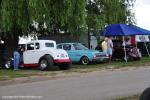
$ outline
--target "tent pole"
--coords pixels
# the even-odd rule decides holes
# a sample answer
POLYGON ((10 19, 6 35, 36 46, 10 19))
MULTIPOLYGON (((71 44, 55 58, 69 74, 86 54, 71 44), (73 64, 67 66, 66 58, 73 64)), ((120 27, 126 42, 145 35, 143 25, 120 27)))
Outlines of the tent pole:
POLYGON ((135 37, 135 43, 137 49, 138 47, 138 43, 136 39, 136 34, 135 37))
POLYGON ((124 37, 123 35, 123 40, 124 52, 125 53, 124 58, 127 64, 127 56, 126 52, 125 41, 124 37))
POLYGON ((150 57, 150 55, 146 42, 146 40, 144 38, 144 43, 149 57, 150 57))

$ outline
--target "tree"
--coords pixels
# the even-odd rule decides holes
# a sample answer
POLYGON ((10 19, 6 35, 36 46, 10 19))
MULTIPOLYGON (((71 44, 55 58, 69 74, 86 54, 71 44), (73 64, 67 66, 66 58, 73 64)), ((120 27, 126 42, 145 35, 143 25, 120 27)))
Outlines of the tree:
POLYGON ((86 1, 84 0, 70 0, 72 1, 71 5, 72 3, 70 13, 67 25, 68 25, 68 31, 74 35, 77 36, 77 37, 86 32, 86 21, 85 23, 86 15, 85 9, 86 5, 86 1))
POLYGON ((28 0, 1 0, 0 3, 1 3, 0 8, 0 30, 1 28, 0 36, 4 41, 6 48, 6 52, 7 52, 9 57, 12 56, 12 50, 17 47, 18 41, 18 36, 19 36, 23 35, 26 30, 28 29, 28 24, 29 26, 30 20, 28 6, 28 0))
POLYGON ((86 1, 84 0, 40 0, 42 1, 36 0, 30 0, 29 5, 30 3, 30 8, 31 12, 32 20, 34 20, 40 23, 41 23, 45 22, 48 27, 48 30, 52 33, 59 33, 60 30, 66 32, 64 33, 69 33, 74 35, 75 36, 79 36, 79 34, 83 33, 86 26, 85 19, 85 9, 86 1))
POLYGON ((23 34, 19 32, 21 32, 27 30, 29 23, 30 20, 28 8, 28 0, 2 0, 1 5, 0 13, 1 15, 0 23, 1 27, 1 30, 7 34, 0 34, 1 35, 4 37, 8 36, 6 35, 13 37, 17 35, 21 35, 23 34))
MULTIPOLYGON (((17 45, 18 40, 18 36, 26 35, 31 34, 28 31, 29 27, 33 21, 34 21, 38 22, 41 26, 45 23, 46 23, 48 32, 46 33, 54 33, 52 34, 58 33, 61 31, 63 31, 70 34, 78 39, 81 34, 86 33, 87 28, 88 26, 89 31, 93 30, 96 34, 97 32, 97 37, 99 37, 99 30, 103 29, 106 25, 114 23, 131 23, 135 20, 131 12, 131 7, 133 6, 134 0, 0 0, 0 37, 4 39, 6 44, 6 45, 12 48, 12 49, 16 47, 17 45)), ((45 32, 41 31, 40 30, 40 34, 45 34, 45 32)))
POLYGON ((110 24, 117 23, 134 23, 134 15, 131 11, 132 8, 134 4, 135 0, 87 0, 87 7, 86 5, 87 13, 87 23, 89 31, 91 30, 95 30, 93 31, 97 34, 97 38, 99 42, 100 32, 99 30, 103 30, 105 26, 110 24))

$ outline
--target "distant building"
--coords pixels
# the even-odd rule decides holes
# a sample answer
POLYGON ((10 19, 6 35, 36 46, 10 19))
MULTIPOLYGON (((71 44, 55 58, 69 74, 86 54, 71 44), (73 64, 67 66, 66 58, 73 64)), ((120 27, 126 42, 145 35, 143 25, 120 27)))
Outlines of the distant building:
POLYGON ((83 34, 78 38, 73 36, 69 34, 51 34, 47 35, 43 36, 43 35, 37 38, 39 39, 43 39, 48 40, 46 39, 51 40, 55 40, 57 44, 58 43, 63 43, 67 42, 65 43, 70 42, 79 42, 88 47, 88 35, 87 34, 83 34))

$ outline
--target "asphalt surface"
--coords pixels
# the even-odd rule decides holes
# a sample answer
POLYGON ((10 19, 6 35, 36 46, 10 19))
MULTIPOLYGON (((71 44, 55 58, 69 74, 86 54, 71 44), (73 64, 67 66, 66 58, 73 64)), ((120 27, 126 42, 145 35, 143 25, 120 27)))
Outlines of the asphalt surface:
POLYGON ((31 83, 27 83, 14 85, 4 86, 0 86, 0 96, 1 96, 0 100, 111 100, 112 98, 116 98, 122 96, 126 96, 141 93, 145 88, 150 86, 150 68, 140 68, 140 69, 124 71, 114 71, 90 73, 85 75, 83 75, 76 77, 72 77, 60 79, 44 81, 37 82, 31 83))

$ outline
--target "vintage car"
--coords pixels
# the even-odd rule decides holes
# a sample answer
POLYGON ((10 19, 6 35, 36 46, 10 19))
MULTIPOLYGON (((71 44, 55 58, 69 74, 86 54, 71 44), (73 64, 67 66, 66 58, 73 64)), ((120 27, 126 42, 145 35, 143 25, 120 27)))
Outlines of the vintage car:
MULTIPOLYGON (((125 54, 124 49, 123 42, 119 40, 113 40, 113 45, 114 45, 113 49, 113 53, 112 57, 115 61, 115 59, 120 59, 124 60, 125 58, 125 54)), ((139 60, 141 57, 141 53, 139 49, 137 47, 129 45, 126 45, 125 48, 127 56, 127 60, 139 60)))
MULTIPOLYGON (((25 51, 23 53, 23 62, 22 67, 37 67, 42 70, 44 70, 49 69, 53 67, 53 65, 55 65, 59 66, 60 69, 69 69, 72 63, 66 51, 61 49, 57 49, 56 46, 56 42, 52 40, 36 40, 31 42, 30 42, 26 44, 25 45, 25 51)), ((11 61, 7 61, 7 63, 5 65, 6 68, 10 68, 10 66, 12 66, 13 59, 9 60, 11 61)))
POLYGON ((98 50, 90 50, 86 47, 80 43, 60 43, 62 44, 57 44, 57 47, 58 49, 62 49, 66 50, 69 56, 73 63, 78 63, 78 62, 84 65, 89 64, 89 63, 94 61, 98 62, 106 60, 108 60, 108 55, 107 57, 106 53, 97 51, 98 50))

